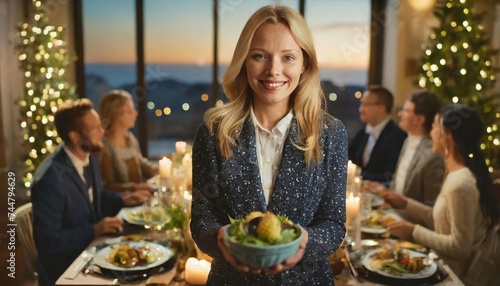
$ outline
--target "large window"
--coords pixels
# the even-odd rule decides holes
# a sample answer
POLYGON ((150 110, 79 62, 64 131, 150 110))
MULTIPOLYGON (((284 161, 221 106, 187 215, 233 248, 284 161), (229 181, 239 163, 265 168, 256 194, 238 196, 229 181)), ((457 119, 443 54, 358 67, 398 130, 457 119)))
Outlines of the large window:
POLYGON ((86 95, 97 107, 102 94, 112 89, 124 88, 128 85, 135 85, 136 73, 135 28, 134 14, 135 16, 135 0, 117 0, 95 1, 83 1, 84 29, 84 42, 85 58, 84 58, 86 78, 86 95))
POLYGON ((370 42, 370 20, 371 0, 358 0, 354 1, 342 0, 325 1, 321 0, 306 0, 305 17, 312 31, 317 52, 323 88, 328 99, 328 109, 330 113, 342 120, 350 136, 361 127, 358 110, 359 106, 359 98, 367 83, 368 73, 370 42))
POLYGON ((203 120, 203 114, 210 106, 209 95, 212 81, 213 47, 213 1, 199 0, 168 1, 146 0, 144 9, 145 29, 145 58, 146 66, 145 70, 147 97, 148 143, 148 152, 150 156, 160 156, 174 151, 176 141, 181 140, 191 142, 199 125, 203 120))
MULTIPOLYGON (((213 76, 213 55, 214 41, 213 0, 194 0, 172 1, 144 0, 144 35, 146 106, 148 155, 156 157, 172 152, 176 141, 180 140, 192 142, 198 125, 202 122, 204 113, 210 106, 210 95, 213 76)), ((312 30, 320 64, 323 87, 329 99, 329 111, 346 123, 349 133, 359 126, 357 111, 358 101, 355 95, 364 89, 367 80, 369 45, 370 0, 344 1, 306 0, 305 17, 312 30)), ((97 105, 103 93, 111 89, 122 88, 135 95, 137 70, 136 47, 135 0, 109 0, 103 1, 83 0, 83 20, 86 80, 86 95, 97 105)), ((299 0, 279 0, 225 1, 219 0, 218 76, 219 80, 230 61, 241 30, 251 14, 264 5, 275 4, 286 5, 299 10, 299 0)))

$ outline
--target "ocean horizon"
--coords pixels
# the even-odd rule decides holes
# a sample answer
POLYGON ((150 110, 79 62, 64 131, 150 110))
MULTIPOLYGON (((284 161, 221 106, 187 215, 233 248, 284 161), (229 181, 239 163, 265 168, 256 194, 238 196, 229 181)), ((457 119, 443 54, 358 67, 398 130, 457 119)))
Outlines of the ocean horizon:
MULTIPOLYGON (((210 104, 202 101, 199 96, 203 93, 209 93, 212 79, 212 66, 154 64, 150 64, 145 67, 145 77, 151 89, 148 89, 148 103, 152 103, 154 107, 146 110, 148 118, 148 155, 154 157, 163 156, 172 152, 175 148, 175 142, 180 140, 192 142, 196 129, 203 120, 203 114, 210 104), (167 106, 171 112, 168 116, 164 115, 158 116, 155 112, 162 111, 167 106), (181 108, 186 102, 190 105, 189 111, 181 108)), ((349 134, 360 128, 357 112, 359 106, 358 99, 354 97, 354 93, 363 90, 367 80, 367 72, 362 70, 321 69, 321 78, 325 94, 336 93, 336 102, 328 101, 328 111, 343 121, 349 134)), ((112 64, 94 63, 85 65, 87 81, 86 96, 92 100, 97 106, 103 93, 111 89, 124 89, 132 92, 136 81, 136 64, 112 64)), ((228 66, 221 66, 219 70, 219 78, 220 78, 228 66)), ((132 131, 138 136, 135 127, 132 131)))
MULTIPOLYGON (((208 65, 201 66, 195 65, 167 64, 147 64, 145 67, 145 77, 146 81, 162 80, 167 79, 174 79, 178 81, 190 84, 197 83, 212 83, 212 66, 208 65)), ((127 84, 135 83, 136 77, 136 64, 118 63, 87 63, 85 66, 85 75, 97 75, 106 79, 112 88, 117 88, 127 84)), ((368 75, 367 69, 347 69, 321 68, 320 71, 321 80, 333 82, 336 86, 347 86, 351 85, 362 86, 366 86, 368 75)), ((219 80, 227 69, 227 65, 220 65, 219 70, 219 80)))

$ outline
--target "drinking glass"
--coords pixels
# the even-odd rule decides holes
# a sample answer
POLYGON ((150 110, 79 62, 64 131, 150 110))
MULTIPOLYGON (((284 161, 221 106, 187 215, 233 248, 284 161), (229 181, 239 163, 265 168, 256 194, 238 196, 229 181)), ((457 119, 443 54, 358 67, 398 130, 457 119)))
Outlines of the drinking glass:
POLYGON ((153 229, 153 239, 157 240, 155 233, 161 231, 164 225, 169 222, 171 218, 166 211, 165 207, 161 200, 157 197, 153 197, 144 203, 142 207, 143 217, 145 224, 145 229, 153 229))
POLYGON ((370 218, 371 217, 372 209, 372 194, 366 192, 362 192, 360 198, 360 220, 363 221, 370 218))

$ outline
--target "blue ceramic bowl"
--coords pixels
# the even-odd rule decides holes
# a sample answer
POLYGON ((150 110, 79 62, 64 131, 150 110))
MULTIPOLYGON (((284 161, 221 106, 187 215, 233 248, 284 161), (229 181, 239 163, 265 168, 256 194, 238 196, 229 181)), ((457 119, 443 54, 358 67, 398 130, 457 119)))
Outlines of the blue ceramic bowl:
POLYGON ((230 252, 241 263, 257 269, 262 268, 268 268, 279 264, 296 254, 297 251, 304 235, 299 226, 296 227, 300 232, 300 236, 293 241, 283 244, 264 246, 254 246, 241 244, 229 238, 229 227, 226 227, 224 231, 224 241, 230 252))

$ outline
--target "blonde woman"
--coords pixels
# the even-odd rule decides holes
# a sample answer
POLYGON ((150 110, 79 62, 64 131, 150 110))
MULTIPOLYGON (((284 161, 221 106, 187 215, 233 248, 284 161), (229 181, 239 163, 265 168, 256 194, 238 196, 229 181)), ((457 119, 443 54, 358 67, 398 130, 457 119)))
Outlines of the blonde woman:
POLYGON ((104 147, 102 151, 101 165, 102 169, 102 176, 105 188, 108 190, 117 192, 143 190, 153 190, 144 180, 152 177, 158 173, 158 167, 150 162, 142 156, 137 140, 129 130, 135 125, 137 115, 131 95, 126 90, 112 90, 103 96, 100 102, 99 111, 105 132, 105 136, 103 139, 104 147))
POLYGON ((226 105, 210 109, 205 115, 205 121, 198 130, 193 147, 193 196, 191 229, 194 240, 202 251, 214 258, 207 285, 334 285, 327 256, 339 247, 345 234, 345 195, 347 152, 347 135, 341 122, 325 113, 324 96, 320 86, 318 64, 310 30, 302 17, 293 9, 282 6, 265 6, 253 14, 246 24, 237 43, 232 60, 222 80, 223 88, 230 102, 226 105), (223 230, 229 222, 228 215, 234 218, 243 216, 253 211, 270 212, 284 215, 302 226, 306 234, 296 255, 269 269, 252 269, 236 260, 229 252, 223 242, 223 230))

